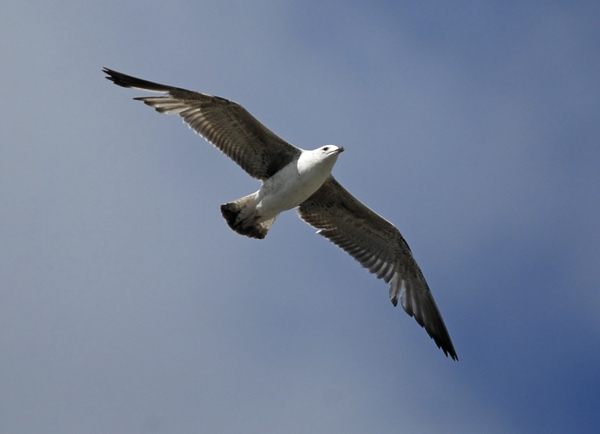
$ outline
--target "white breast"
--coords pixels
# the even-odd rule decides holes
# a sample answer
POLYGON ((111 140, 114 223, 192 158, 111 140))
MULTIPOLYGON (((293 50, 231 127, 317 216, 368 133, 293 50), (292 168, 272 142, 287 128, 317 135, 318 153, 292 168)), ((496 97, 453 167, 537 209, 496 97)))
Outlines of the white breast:
POLYGON ((337 158, 337 154, 324 159, 322 153, 314 151, 304 151, 297 160, 292 162, 266 181, 258 192, 258 202, 256 209, 263 218, 271 218, 283 211, 295 208, 317 191, 329 176, 337 158))

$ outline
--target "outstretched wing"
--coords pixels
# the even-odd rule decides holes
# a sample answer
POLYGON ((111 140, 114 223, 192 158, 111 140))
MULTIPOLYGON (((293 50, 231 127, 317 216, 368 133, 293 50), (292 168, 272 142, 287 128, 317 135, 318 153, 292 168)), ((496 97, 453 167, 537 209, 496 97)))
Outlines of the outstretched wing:
POLYGON ((154 92, 163 92, 163 96, 134 98, 156 109, 161 114, 178 114, 195 131, 237 163, 252 177, 262 180, 267 179, 289 163, 302 151, 280 138, 261 123, 239 104, 222 98, 143 80, 106 68, 102 68, 109 80, 120 86, 154 92))
POLYGON ((442 350, 454 360, 458 360, 453 344, 425 279, 406 242, 396 227, 357 200, 331 176, 317 192, 299 206, 299 216, 311 225, 319 229, 318 233, 327 238, 347 252, 379 278, 390 284, 389 294, 391 302, 396 306, 400 295, 403 309, 419 323, 442 350))

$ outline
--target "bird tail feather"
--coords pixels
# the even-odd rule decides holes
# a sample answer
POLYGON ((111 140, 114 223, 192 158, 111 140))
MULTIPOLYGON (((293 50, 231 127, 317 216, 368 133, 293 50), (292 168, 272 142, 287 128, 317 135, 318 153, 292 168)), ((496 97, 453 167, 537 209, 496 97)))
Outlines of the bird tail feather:
POLYGON ((265 221, 260 221, 255 209, 256 203, 256 194, 251 194, 238 200, 224 204, 220 208, 223 216, 232 230, 238 233, 252 238, 263 239, 275 221, 276 217, 265 221))

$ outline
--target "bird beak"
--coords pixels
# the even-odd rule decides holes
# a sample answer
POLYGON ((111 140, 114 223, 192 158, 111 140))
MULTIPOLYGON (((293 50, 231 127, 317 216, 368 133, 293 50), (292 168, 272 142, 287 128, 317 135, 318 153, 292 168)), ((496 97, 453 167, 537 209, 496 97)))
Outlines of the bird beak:
POLYGON ((345 150, 344 147, 340 147, 335 151, 338 153, 340 153, 344 151, 345 150))

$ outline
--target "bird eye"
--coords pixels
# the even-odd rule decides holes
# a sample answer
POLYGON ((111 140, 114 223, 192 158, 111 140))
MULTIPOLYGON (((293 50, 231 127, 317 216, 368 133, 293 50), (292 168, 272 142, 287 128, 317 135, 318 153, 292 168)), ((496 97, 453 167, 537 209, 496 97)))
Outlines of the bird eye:
POLYGON ((326 145, 323 149, 323 151, 328 151, 329 147, 327 146, 326 145))

